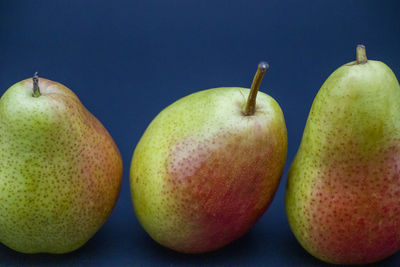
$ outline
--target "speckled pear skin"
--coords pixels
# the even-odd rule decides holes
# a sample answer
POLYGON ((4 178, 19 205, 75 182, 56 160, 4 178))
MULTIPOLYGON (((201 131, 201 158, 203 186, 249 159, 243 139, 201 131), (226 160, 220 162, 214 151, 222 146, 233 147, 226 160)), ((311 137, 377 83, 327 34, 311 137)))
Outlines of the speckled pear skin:
POLYGON ((164 246, 183 253, 200 253, 218 249, 246 233, 265 211, 270 203, 279 184, 287 154, 287 135, 283 114, 277 102, 266 94, 259 92, 255 114, 247 117, 242 113, 249 91, 244 88, 216 88, 198 92, 180 99, 165 109, 152 121, 135 149, 130 172, 130 181, 133 203, 139 221, 150 236, 156 241, 164 246))
POLYGON ((25 253, 66 253, 77 249, 87 242, 105 222, 117 200, 120 188, 122 172, 122 163, 119 151, 111 137, 102 125, 81 103, 73 92, 61 84, 45 79, 39 79, 39 85, 42 95, 36 98, 32 96, 32 79, 27 79, 14 85, 5 92, 0 101, 0 242, 17 251, 25 253))
POLYGON ((301 144, 289 173, 286 196, 286 208, 290 226, 301 245, 314 256, 324 261, 339 264, 365 264, 375 262, 387 257, 400 249, 400 86, 394 74, 383 62, 369 60, 364 64, 349 63, 336 70, 322 86, 313 103, 304 132, 301 144))

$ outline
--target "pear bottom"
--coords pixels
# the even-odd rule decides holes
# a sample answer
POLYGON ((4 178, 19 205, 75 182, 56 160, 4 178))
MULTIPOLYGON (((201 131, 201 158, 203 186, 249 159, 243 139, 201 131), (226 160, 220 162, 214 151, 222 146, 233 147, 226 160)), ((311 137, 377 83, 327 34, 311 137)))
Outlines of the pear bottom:
POLYGON ((384 149, 371 158, 363 160, 349 159, 345 161, 331 159, 331 164, 323 168, 310 168, 306 170, 298 167, 311 160, 300 156, 294 163, 290 172, 286 198, 286 205, 290 226, 298 240, 306 250, 316 257, 326 262, 340 264, 363 264, 372 263, 383 259, 395 253, 400 247, 400 143, 384 149))

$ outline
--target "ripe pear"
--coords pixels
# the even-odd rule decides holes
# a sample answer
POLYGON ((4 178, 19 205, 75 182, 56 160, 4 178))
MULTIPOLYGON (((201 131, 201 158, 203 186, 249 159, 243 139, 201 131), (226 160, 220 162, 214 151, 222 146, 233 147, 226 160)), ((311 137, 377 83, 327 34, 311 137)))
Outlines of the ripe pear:
POLYGON ((319 91, 312 105, 304 132, 302 141, 289 173, 286 196, 286 211, 291 228, 301 245, 311 254, 324 261, 337 264, 365 264, 375 262, 387 257, 400 249, 400 86, 394 74, 388 66, 379 61, 367 60, 364 46, 360 45, 357 49, 357 60, 340 67, 328 78, 319 91))
POLYGON ((256 101, 257 91, 262 78, 268 67, 267 63, 260 63, 251 89, 232 87, 218 88, 201 91, 182 98, 163 110, 151 123, 140 140, 134 152, 130 173, 131 194, 137 218, 150 236, 160 244, 174 250, 185 253, 200 253, 215 250, 229 243, 246 233, 265 211, 270 203, 279 184, 287 153, 287 134, 283 114, 277 102, 272 97, 260 92, 256 101))
POLYGON ((33 80, 27 79, 15 84, 6 91, 0 100, 0 242, 12 249, 25 253, 66 253, 81 247, 105 222, 117 200, 121 183, 122 163, 119 151, 108 132, 102 125, 82 104, 73 92, 61 84, 35 76, 33 80))

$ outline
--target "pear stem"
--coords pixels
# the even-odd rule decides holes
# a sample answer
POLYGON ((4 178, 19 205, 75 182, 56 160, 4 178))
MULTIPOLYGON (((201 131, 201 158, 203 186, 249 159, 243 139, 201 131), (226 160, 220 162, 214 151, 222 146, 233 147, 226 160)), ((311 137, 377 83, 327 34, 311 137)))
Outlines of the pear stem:
POLYGON ((33 92, 32 96, 35 97, 39 97, 41 95, 40 90, 38 83, 39 75, 38 77, 38 72, 35 72, 33 78, 32 77, 33 81, 33 92))
POLYGON ((245 108, 244 113, 244 115, 249 116, 253 115, 255 113, 256 105, 256 99, 259 87, 263 78, 264 74, 268 71, 269 67, 269 64, 265 62, 261 62, 258 64, 258 68, 253 80, 250 91, 245 108))
POLYGON ((360 45, 357 46, 356 51, 356 58, 357 64, 363 64, 367 63, 368 60, 367 59, 365 46, 360 44, 360 45))

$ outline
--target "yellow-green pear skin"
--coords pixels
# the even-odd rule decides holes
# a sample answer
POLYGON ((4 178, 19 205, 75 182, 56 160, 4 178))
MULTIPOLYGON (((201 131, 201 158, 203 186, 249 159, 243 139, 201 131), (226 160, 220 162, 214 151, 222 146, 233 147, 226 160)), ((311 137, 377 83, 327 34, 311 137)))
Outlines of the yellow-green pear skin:
POLYGON ((182 98, 163 110, 151 123, 140 140, 135 150, 131 165, 130 176, 131 193, 136 214, 142 226, 153 239, 162 245, 174 250, 185 253, 200 253, 218 249, 246 233, 265 211, 270 203, 279 184, 286 158, 287 146, 287 135, 283 114, 277 102, 269 96, 260 92, 257 97, 256 112, 248 117, 242 113, 250 89, 227 87, 201 91, 182 98))
POLYGON ((289 173, 286 195, 286 211, 292 231, 303 247, 314 256, 326 262, 338 264, 365 264, 378 261, 391 255, 400 249, 400 86, 394 74, 388 66, 381 62, 366 59, 364 46, 358 46, 357 51, 357 61, 349 63, 339 68, 328 78, 319 91, 312 105, 300 146, 289 173))
POLYGON ((122 161, 119 151, 111 137, 102 125, 81 103, 73 92, 61 84, 41 78, 38 83, 41 95, 34 97, 32 93, 33 83, 31 79, 22 81, 9 88, 0 99, 0 242, 12 249, 24 253, 65 253, 78 249, 103 225, 116 202, 119 193, 122 175, 122 161))

